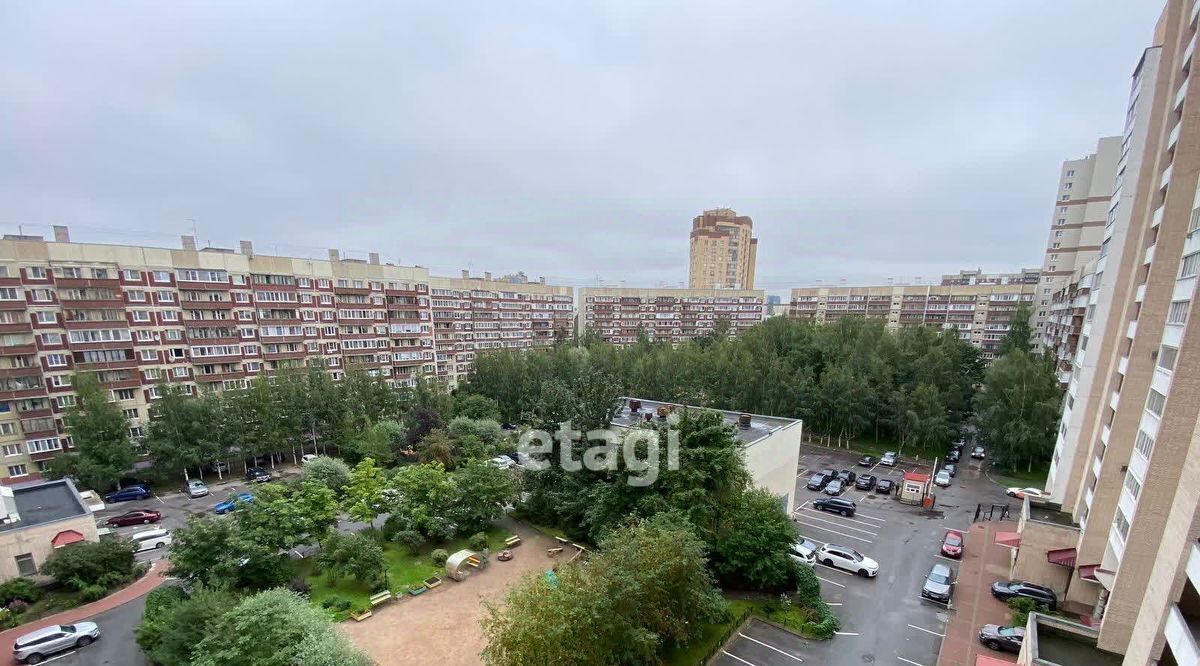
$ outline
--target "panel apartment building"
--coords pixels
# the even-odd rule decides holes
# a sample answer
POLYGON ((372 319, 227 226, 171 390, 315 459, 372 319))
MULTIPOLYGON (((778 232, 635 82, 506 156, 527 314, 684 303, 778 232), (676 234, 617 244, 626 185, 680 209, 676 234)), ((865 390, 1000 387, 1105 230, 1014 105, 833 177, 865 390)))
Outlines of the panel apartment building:
POLYGON ((640 330, 644 331, 650 339, 675 344, 712 332, 718 320, 728 320, 730 335, 736 336, 764 319, 765 294, 762 290, 692 289, 580 288, 579 292, 578 329, 581 334, 588 329, 595 331, 605 342, 621 345, 636 342, 640 330))
MULTIPOLYGON (((1133 72, 1120 157, 1070 377, 1047 487, 1053 503, 1039 510, 1048 520, 1039 519, 1026 507, 1013 574, 1053 586, 1069 603, 1091 611, 1097 649, 1121 655, 1129 666, 1200 664, 1200 315, 1195 306, 1200 254, 1200 88, 1189 82, 1196 50, 1199 4, 1193 0, 1169 0, 1156 27, 1153 46, 1145 51, 1133 72)), ((1032 663, 1035 655, 1023 653, 1020 663, 1032 663)))
POLYGON ((453 385, 466 374, 477 349, 542 347, 573 331, 571 289, 477 278, 431 278, 426 268, 383 264, 373 252, 366 261, 348 259, 331 249, 327 261, 256 254, 248 241, 237 251, 197 247, 193 238, 184 236, 182 249, 72 243, 65 227, 56 227, 54 242, 31 236, 0 239, 0 448, 3 452, 0 483, 37 479, 53 457, 71 446, 61 418, 74 399, 69 379, 75 371, 93 370, 129 419, 131 437, 141 436, 159 382, 173 381, 199 391, 241 388, 256 377, 321 358, 335 380, 356 369, 387 378, 396 386, 411 385, 422 375, 453 385))
POLYGON ((753 289, 758 240, 752 237, 753 223, 751 217, 739 215, 727 207, 704 211, 701 215, 694 218, 690 238, 689 289, 753 289))
POLYGON ((792 289, 788 316, 824 323, 833 322, 845 317, 872 317, 884 319, 890 329, 911 326, 928 326, 956 331, 960 338, 981 349, 984 359, 992 359, 1011 324, 1012 317, 1021 303, 1032 303, 1038 288, 1038 272, 1034 269, 1012 274, 987 274, 977 271, 963 271, 956 275, 943 275, 940 285, 899 285, 852 287, 809 287, 792 289))

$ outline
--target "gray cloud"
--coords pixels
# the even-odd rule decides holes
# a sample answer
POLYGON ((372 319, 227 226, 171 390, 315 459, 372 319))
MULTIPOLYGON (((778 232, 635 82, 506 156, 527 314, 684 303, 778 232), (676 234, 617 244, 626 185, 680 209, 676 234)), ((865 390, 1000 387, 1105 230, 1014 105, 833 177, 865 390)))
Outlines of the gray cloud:
POLYGON ((1097 136, 1120 132, 1131 70, 1150 39, 1158 3, 1079 0, 966 3, 955 0, 828 2, 758 2, 276 3, 5 3, 0 17, 0 226, 69 224, 79 240, 166 243, 196 222, 202 239, 229 246, 246 237, 262 248, 319 255, 328 247, 370 251, 449 274, 467 266, 496 273, 521 270, 572 285, 599 277, 634 284, 686 282, 689 219, 703 208, 725 204, 753 217, 760 242, 759 282, 773 291, 816 280, 910 278, 975 266, 998 270, 1039 265, 1060 161, 1090 152, 1097 136))

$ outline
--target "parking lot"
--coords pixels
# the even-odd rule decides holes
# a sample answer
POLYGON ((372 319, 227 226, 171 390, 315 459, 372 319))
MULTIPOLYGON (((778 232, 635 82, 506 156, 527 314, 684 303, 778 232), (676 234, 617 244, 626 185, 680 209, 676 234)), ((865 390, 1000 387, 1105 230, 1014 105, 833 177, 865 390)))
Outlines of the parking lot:
POLYGON ((950 488, 936 488, 935 510, 927 512, 888 496, 852 489, 841 496, 858 504, 858 511, 852 518, 812 509, 811 501, 828 495, 804 487, 811 473, 827 468, 844 469, 899 481, 905 471, 930 471, 905 462, 894 468, 878 467, 869 470, 856 465, 858 456, 843 451, 807 446, 802 449, 796 487, 797 506, 792 516, 803 537, 820 545, 831 543, 851 547, 880 563, 877 578, 866 578, 819 564, 815 569, 822 586, 822 595, 841 620, 841 630, 832 641, 808 641, 761 623, 751 623, 719 652, 713 664, 767 666, 803 663, 842 665, 875 663, 935 666, 952 607, 921 598, 920 590, 933 563, 947 563, 957 574, 958 562, 940 556, 940 544, 946 529, 968 530, 978 505, 1012 503, 1002 489, 984 476, 981 461, 963 460, 950 488))

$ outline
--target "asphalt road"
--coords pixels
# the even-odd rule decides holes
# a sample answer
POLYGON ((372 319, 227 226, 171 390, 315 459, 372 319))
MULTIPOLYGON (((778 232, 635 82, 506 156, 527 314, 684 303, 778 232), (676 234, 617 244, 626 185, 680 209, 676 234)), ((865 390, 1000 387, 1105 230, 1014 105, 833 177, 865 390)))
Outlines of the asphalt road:
MULTIPOLYGON (((1016 502, 1005 496, 1003 489, 985 477, 980 461, 963 460, 950 488, 935 488, 938 500, 934 512, 925 512, 891 497, 853 489, 842 496, 858 503, 858 512, 852 519, 811 509, 810 502, 826 495, 804 488, 810 473, 828 467, 863 473, 869 470, 856 466, 857 457, 842 451, 806 446, 802 449, 796 494, 798 506, 793 517, 803 536, 819 544, 834 543, 851 547, 879 562, 880 574, 872 580, 820 565, 815 570, 821 581, 823 596, 841 620, 841 633, 831 641, 807 641, 772 637, 764 633, 751 634, 725 646, 729 654, 719 654, 714 664, 770 666, 807 662, 835 666, 859 666, 865 663, 935 666, 945 625, 954 609, 920 598, 920 589, 933 563, 947 563, 957 572, 957 562, 939 557, 940 544, 946 528, 966 529, 971 524, 977 504, 1009 504, 1016 510, 1016 502)), ((899 481, 908 464, 891 469, 879 467, 869 472, 899 481)))
POLYGON ((145 604, 145 595, 90 619, 100 625, 101 639, 86 647, 61 654, 46 660, 42 664, 54 664, 54 666, 148 666, 150 662, 143 656, 134 639, 134 632, 141 620, 145 604))

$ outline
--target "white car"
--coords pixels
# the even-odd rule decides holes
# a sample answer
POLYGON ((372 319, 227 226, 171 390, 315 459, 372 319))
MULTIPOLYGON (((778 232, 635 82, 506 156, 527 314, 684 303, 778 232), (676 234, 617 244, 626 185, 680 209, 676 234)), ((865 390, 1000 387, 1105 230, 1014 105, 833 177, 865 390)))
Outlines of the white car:
POLYGON ((69 650, 85 647, 100 637, 100 631, 98 625, 92 622, 78 622, 74 624, 54 625, 28 633, 18 638, 13 644, 13 657, 16 661, 31 664, 41 664, 48 656, 69 650))
POLYGON ((948 471, 942 470, 935 475, 934 484, 943 487, 949 487, 951 484, 951 477, 948 471))
POLYGON ((164 529, 154 529, 133 534, 131 538, 136 547, 135 552, 140 552, 165 548, 171 544, 172 540, 170 532, 164 529))
POLYGON ((820 547, 816 554, 817 561, 827 566, 842 569, 866 577, 874 577, 878 574, 879 566, 877 562, 870 558, 863 555, 850 547, 832 544, 827 544, 820 547))
POLYGON ((315 454, 304 454, 301 458, 301 464, 307 464, 319 457, 315 454))
POLYGON ((1027 496, 1033 499, 1041 499, 1047 497, 1047 495, 1043 490, 1031 487, 1027 488, 1011 487, 1006 490, 1006 495, 1019 499, 1023 499, 1027 496))
POLYGON ((197 498, 209 495, 209 490, 205 484, 199 479, 189 479, 183 491, 189 498, 197 498))
POLYGON ((789 553, 790 557, 800 563, 811 567, 815 565, 817 548, 816 544, 811 541, 799 537, 789 548, 789 553))
POLYGON ((498 456, 489 460, 488 463, 489 464, 500 469, 508 470, 515 465, 514 461, 506 456, 498 456))
POLYGON ((897 456, 896 452, 889 451, 884 453, 879 462, 879 465, 892 467, 896 465, 897 460, 897 456))

